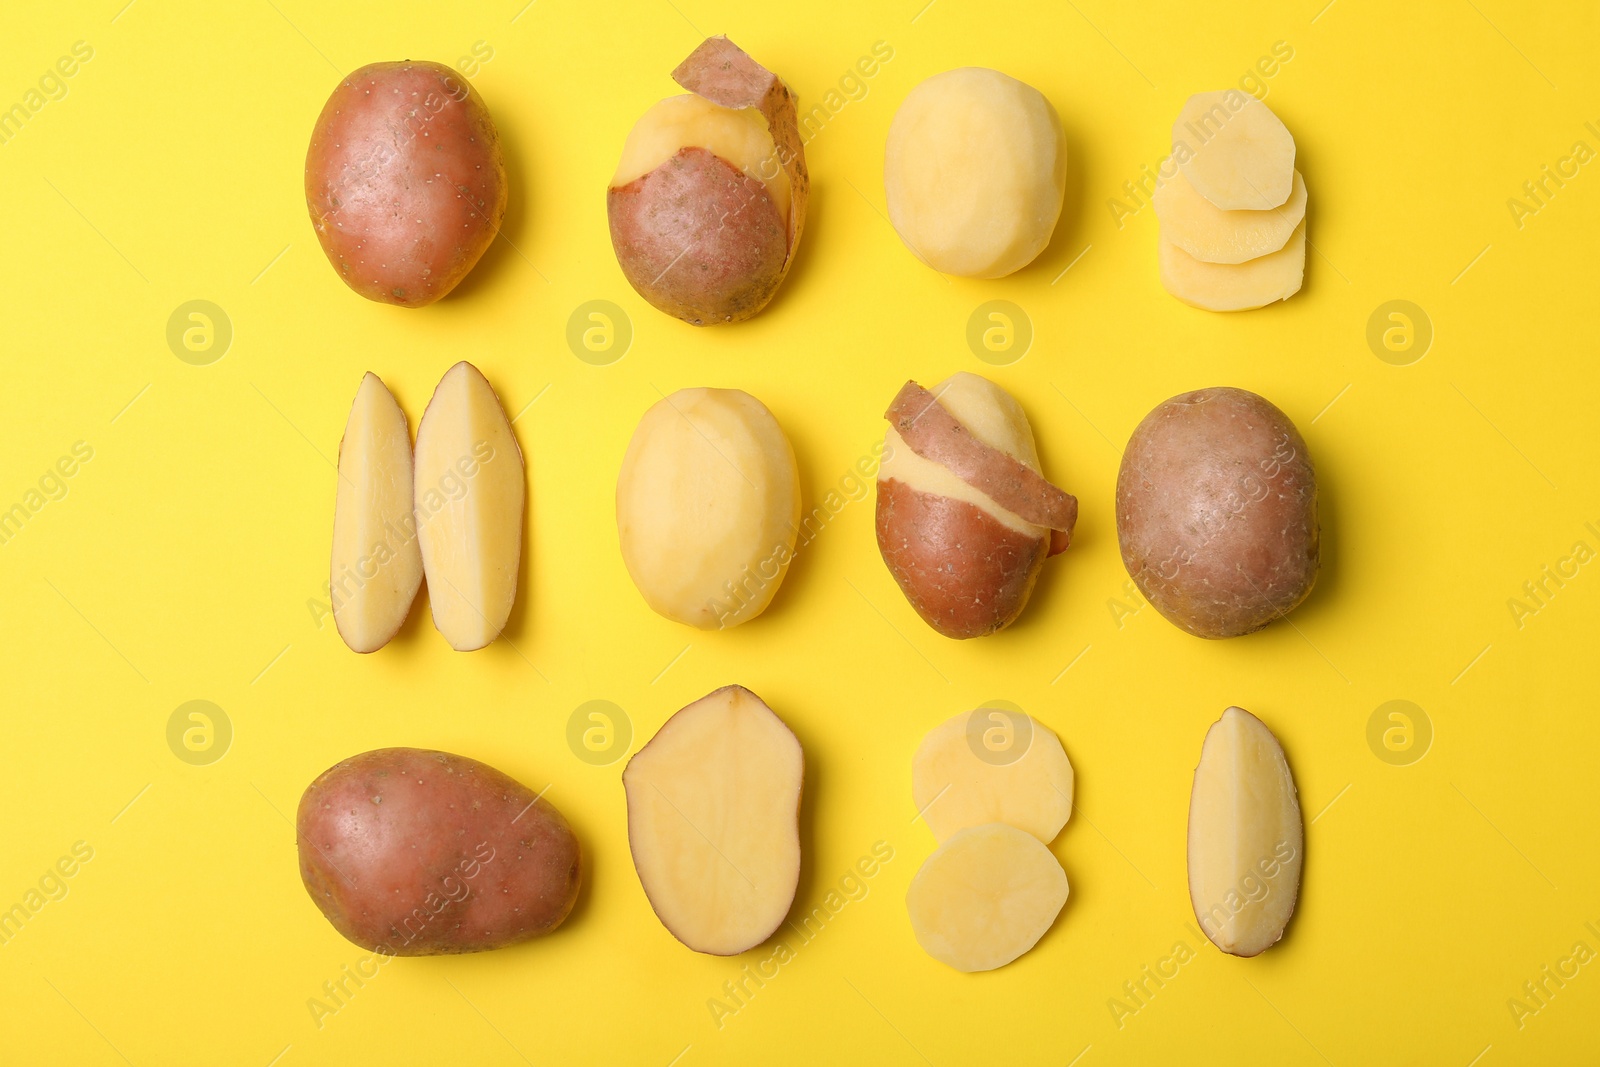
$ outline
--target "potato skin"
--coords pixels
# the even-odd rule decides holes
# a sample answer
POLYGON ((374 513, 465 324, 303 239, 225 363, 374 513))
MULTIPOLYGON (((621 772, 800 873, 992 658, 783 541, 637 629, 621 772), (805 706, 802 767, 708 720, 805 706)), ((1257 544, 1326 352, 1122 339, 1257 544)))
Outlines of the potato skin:
POLYGON ((1133 432, 1119 471, 1116 503, 1119 543, 1126 569, 1146 599, 1171 622, 1190 633, 1205 638, 1233 637, 1257 630, 1301 604, 1314 585, 1319 565, 1316 474, 1302 437, 1287 416, 1263 397, 1237 388, 1208 388, 1176 396, 1157 406, 1133 432))
POLYGON ((656 308, 694 325, 736 322, 752 317, 766 305, 782 281, 789 253, 787 227, 762 183, 706 149, 688 145, 653 170, 627 184, 607 190, 607 208, 611 238, 620 267, 632 286, 656 308))
POLYGON ((438 751, 392 748, 367 752, 341 762, 319 776, 302 795, 297 817, 297 839, 302 880, 313 900, 340 934, 367 950, 403 956, 461 953, 502 947, 551 931, 565 919, 575 902, 581 878, 579 844, 561 813, 531 790, 492 767, 467 758, 438 751))
POLYGON ((402 61, 370 64, 345 78, 328 99, 314 127, 306 161, 305 190, 309 214, 324 252, 349 287, 368 299, 409 307, 422 307, 444 296, 468 274, 498 233, 507 205, 508 187, 498 134, 482 98, 453 69, 438 63, 402 61))
POLYGON ((1049 551, 1050 537, 1032 538, 1007 527, 973 504, 913 488, 894 478, 882 480, 877 485, 876 534, 882 557, 913 609, 936 631, 955 640, 985 636, 1008 626, 1024 609, 1049 551))

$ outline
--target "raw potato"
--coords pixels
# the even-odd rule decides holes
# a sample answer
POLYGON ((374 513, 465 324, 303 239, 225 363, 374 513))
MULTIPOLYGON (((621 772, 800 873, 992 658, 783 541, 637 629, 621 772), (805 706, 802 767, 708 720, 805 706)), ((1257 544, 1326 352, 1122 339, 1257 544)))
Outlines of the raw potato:
POLYGON ((1181 109, 1172 129, 1174 156, 1185 179, 1206 199, 1222 210, 1267 210, 1284 204, 1293 189, 1295 142, 1281 120, 1261 101, 1237 88, 1192 95, 1181 109))
POLYGON ((710 955, 734 955, 759 945, 776 931, 791 907, 797 887, 801 855, 797 824, 803 777, 803 750, 792 732, 757 696, 740 686, 726 686, 685 707, 666 722, 648 744, 632 757, 622 776, 627 798, 629 843, 642 888, 663 925, 687 947, 710 955))
POLYGON ((1054 922, 1069 896, 1067 876, 1051 852, 1035 836, 1005 824, 991 823, 959 831, 932 853, 912 880, 906 898, 915 937, 929 955, 961 972, 987 971, 1004 966, 1032 948, 1054 922))
POLYGON ((884 172, 888 216, 902 240, 919 259, 941 273, 978 278, 997 278, 1017 271, 1035 259, 1048 245, 1061 211, 1065 187, 1067 155, 1060 119, 1048 100, 1033 87, 994 70, 969 66, 934 75, 913 88, 894 115, 886 145, 884 172))
POLYGON ((722 36, 705 40, 672 75, 692 95, 665 99, 649 110, 630 133, 606 197, 610 234, 620 267, 632 286, 656 308, 694 325, 737 322, 754 316, 771 300, 792 263, 803 228, 809 185, 793 93, 776 77, 722 36))
POLYGON ((508 202, 508 184, 497 132, 484 102, 464 78, 443 64, 406 61, 370 64, 345 78, 330 96, 313 130, 304 173, 307 205, 320 244, 342 279, 356 292, 374 301, 420 308, 446 295, 469 273, 498 233, 508 202))
POLYGON ((1279 941, 1295 908, 1303 863, 1302 821, 1294 780, 1278 740, 1258 718, 1237 707, 1229 707, 1207 733, 1194 780, 1188 831, 1188 878, 1193 909, 1207 937, 1226 953, 1252 957, 1279 941))
POLYGON ((413 514, 413 476, 411 438, 406 416, 380 378, 369 371, 360 383, 340 447, 333 531, 331 582, 333 615, 340 637, 357 653, 371 653, 386 644, 402 626, 421 583, 423 570, 413 514))
POLYGON ((1291 195, 1282 206, 1263 211, 1225 211, 1216 207, 1197 192, 1180 173, 1158 185, 1152 199, 1159 221, 1162 238, 1201 262, 1219 264, 1240 264, 1283 249, 1299 227, 1305 214, 1307 194, 1303 178, 1296 170, 1291 195))
POLYGON ((1210 263, 1195 259, 1163 236, 1159 242, 1159 265, 1162 283, 1169 293, 1187 304, 1209 311, 1224 312, 1254 309, 1289 297, 1298 292, 1303 282, 1305 261, 1305 226, 1302 220, 1282 249, 1249 261, 1236 264, 1210 263))
POLYGON ((797 537, 800 507, 798 474, 792 446, 767 407, 741 390, 693 388, 679 391, 650 407, 631 438, 618 478, 616 502, 618 531, 623 558, 631 578, 651 608, 666 617, 702 629, 726 628, 748 621, 766 609, 786 574, 797 537))
POLYGON ((1288 613, 1305 599, 1315 583, 1319 564, 1316 475, 1303 438, 1286 415, 1262 397, 1238 388, 1210 388, 1179 395, 1159 404, 1136 428, 1126 448, 1118 478, 1116 502, 1119 544, 1125 566, 1144 597, 1169 621, 1198 637, 1223 638, 1251 632, 1288 613))
POLYGON ((1048 845, 1071 817, 1074 782, 1073 769, 1056 734, 1037 720, 1024 716, 1026 724, 1019 728, 1002 712, 982 708, 950 718, 926 734, 914 757, 912 767, 913 800, 936 839, 942 842, 961 830, 988 823, 1004 823, 1027 832, 1048 845))
POLYGON ((952 639, 983 636, 1008 626, 1024 609, 1046 557, 1066 549, 1076 517, 1077 501, 1042 477, 1033 435, 1024 410, 1008 392, 980 376, 960 371, 929 392, 909 381, 886 414, 891 423, 877 477, 876 535, 884 561, 913 608, 933 629, 952 639))
POLYGON ((389 955, 411 956, 469 952, 504 947, 553 930, 568 916, 576 900, 581 878, 580 847, 563 815, 546 799, 493 767, 450 753, 406 748, 369 751, 339 763, 318 777, 301 796, 296 823, 300 873, 309 895, 340 934, 361 947, 389 955))
POLYGON ((474 365, 461 361, 444 374, 418 426, 415 455, 415 504, 418 534, 434 624, 457 651, 472 651, 490 644, 503 630, 516 597, 521 552, 525 494, 523 456, 493 388, 474 365))

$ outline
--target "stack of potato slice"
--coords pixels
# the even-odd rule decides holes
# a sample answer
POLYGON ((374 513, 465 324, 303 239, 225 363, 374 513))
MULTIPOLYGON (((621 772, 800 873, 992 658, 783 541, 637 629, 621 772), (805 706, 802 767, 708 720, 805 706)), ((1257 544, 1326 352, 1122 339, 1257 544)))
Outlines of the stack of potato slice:
POLYGON ((1188 99, 1173 126, 1173 150, 1179 173, 1159 186, 1152 197, 1160 225, 1159 258, 1161 281, 1170 294, 1193 306, 1212 311, 1250 310, 1291 296, 1300 289, 1304 273, 1306 186, 1295 164, 1295 141, 1280 119, 1263 102, 1237 89, 1197 94, 1188 99))

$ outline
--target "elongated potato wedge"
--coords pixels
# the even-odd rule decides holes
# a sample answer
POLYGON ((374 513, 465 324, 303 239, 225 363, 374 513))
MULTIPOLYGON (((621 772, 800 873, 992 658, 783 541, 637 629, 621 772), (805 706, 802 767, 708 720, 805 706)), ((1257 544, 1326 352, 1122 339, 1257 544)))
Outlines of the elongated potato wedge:
POLYGON ((368 372, 360 383, 340 447, 333 534, 331 594, 334 620, 344 642, 355 652, 369 653, 385 645, 402 626, 421 584, 423 569, 413 512, 413 469, 410 433, 406 416, 378 375, 368 372))
POLYGON ((801 858, 798 817, 803 777, 803 753, 792 731, 754 694, 740 686, 726 686, 685 707, 666 722, 647 745, 632 757, 622 776, 627 798, 629 842, 641 886, 664 927, 689 948, 707 954, 734 955, 759 945, 774 933, 794 903, 801 858))
POLYGON ((1238 956, 1255 956, 1279 941, 1296 905, 1303 858, 1303 830, 1295 783, 1280 744, 1263 722, 1240 707, 1229 707, 1207 733, 1194 779, 1188 830, 1188 878, 1193 909, 1206 936, 1223 951, 1238 956))
POLYGON ((1159 241, 1158 261, 1162 283, 1169 293, 1187 304, 1208 311, 1225 312, 1255 309, 1287 298, 1298 292, 1303 282, 1305 261, 1305 225, 1303 220, 1282 249, 1250 261, 1236 264, 1205 263, 1196 259, 1163 237, 1159 241))
POLYGON ((1035 836, 1011 826, 993 822, 959 831, 929 856, 912 880, 906 897, 914 935, 927 954, 961 972, 988 971, 1008 964, 1032 948, 1056 920, 1069 895, 1066 874, 1051 852, 1035 836))
POLYGON ((935 837, 942 842, 961 830, 988 823, 1000 822, 1028 832, 1048 845, 1071 817, 1075 772, 1056 734, 1036 719, 996 709, 982 708, 955 716, 932 729, 924 738, 912 761, 913 800, 935 837))
POLYGON ((1160 223, 1161 237, 1203 263, 1237 264, 1256 259, 1282 249, 1292 237, 1305 215, 1307 195, 1303 177, 1296 170, 1291 195, 1282 206, 1262 211, 1226 211, 1218 208, 1198 193, 1180 173, 1158 186, 1152 200, 1160 223))
POLYGON ((521 451, 493 388, 472 363, 460 362, 443 376, 419 424, 415 455, 415 506, 421 552, 435 626, 458 652, 485 647, 501 634, 516 597, 520 561, 525 497, 525 477, 521 451))
POLYGON ((1186 101, 1172 127, 1174 157, 1187 181, 1205 198, 1222 210, 1266 210, 1283 205, 1292 191, 1295 156, 1294 140, 1280 119, 1261 101, 1239 89, 1194 94, 1186 101))

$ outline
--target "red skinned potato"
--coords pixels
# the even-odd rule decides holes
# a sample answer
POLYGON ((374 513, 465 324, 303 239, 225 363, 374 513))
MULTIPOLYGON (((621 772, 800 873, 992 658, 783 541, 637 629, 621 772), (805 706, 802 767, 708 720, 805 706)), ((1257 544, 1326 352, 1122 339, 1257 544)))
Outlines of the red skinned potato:
POLYGON ((876 534, 884 561, 913 608, 937 632, 956 639, 983 636, 1008 626, 1023 610, 1047 556, 1066 550, 1077 515, 1077 499, 1044 480, 1026 413, 1009 393, 980 376, 961 371, 930 391, 908 381, 886 414, 891 424, 877 478, 876 534))
POLYGON ((631 130, 607 195, 608 226, 619 265, 632 286, 655 307, 693 325, 737 322, 754 316, 770 301, 790 267, 803 227, 809 184, 792 91, 773 73, 763 68, 723 36, 705 40, 671 75, 690 95, 667 98, 650 109, 631 130))
POLYGON ((372 300, 408 307, 423 307, 446 295, 472 270, 499 230, 507 206, 508 186, 497 132, 482 98, 451 68, 437 63, 404 61, 369 64, 345 78, 329 97, 314 128, 306 162, 305 188, 308 210, 321 246, 342 279, 356 292, 372 300))
POLYGON ((1302 437, 1285 413, 1257 394, 1237 388, 1208 388, 1176 396, 1157 406, 1136 428, 1125 451, 1118 479, 1116 500, 1119 543, 1126 569, 1146 599, 1166 618, 1189 633, 1208 638, 1232 637, 1257 630, 1298 606, 1313 589, 1319 566, 1316 474, 1302 437))
POLYGON ((569 915, 578 894, 581 861, 578 843, 561 812, 530 789, 492 767, 461 756, 421 749, 391 748, 367 752, 341 762, 318 777, 303 794, 297 816, 297 839, 302 879, 309 894, 339 934, 367 950, 403 956, 461 953, 504 947, 553 930, 569 915))

